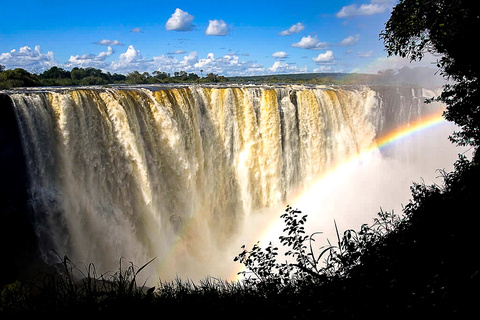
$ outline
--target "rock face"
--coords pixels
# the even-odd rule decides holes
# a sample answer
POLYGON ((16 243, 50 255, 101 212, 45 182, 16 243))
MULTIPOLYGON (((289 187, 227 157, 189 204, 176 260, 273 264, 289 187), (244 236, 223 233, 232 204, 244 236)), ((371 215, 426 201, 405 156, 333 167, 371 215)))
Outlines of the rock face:
POLYGON ((36 239, 27 207, 29 183, 21 139, 11 99, 6 95, 0 93, 0 251, 2 255, 2 262, 0 266, 0 284, 17 279, 22 270, 33 262, 36 251, 36 239))

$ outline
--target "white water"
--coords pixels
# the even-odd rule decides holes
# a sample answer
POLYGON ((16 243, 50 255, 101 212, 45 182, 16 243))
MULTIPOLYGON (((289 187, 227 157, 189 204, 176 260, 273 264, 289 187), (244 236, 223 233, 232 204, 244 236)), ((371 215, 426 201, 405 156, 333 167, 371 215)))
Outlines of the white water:
MULTIPOLYGON (((242 240, 266 231, 271 225, 257 222, 258 213, 279 215, 286 204, 311 187, 318 177, 328 172, 338 164, 372 145, 382 133, 431 111, 421 103, 421 91, 408 90, 404 92, 393 88, 294 87, 284 86, 205 87, 193 86, 152 90, 139 88, 95 89, 90 88, 11 94, 21 131, 32 183, 31 194, 37 234, 46 260, 50 259, 50 248, 68 256, 72 261, 93 262, 98 270, 117 270, 120 257, 140 265, 153 258, 157 258, 147 270, 153 282, 178 276, 197 279, 207 275, 230 277, 234 266, 232 260, 242 240), (269 208, 281 211, 272 213, 269 208)), ((309 215, 313 227, 333 226, 333 218, 355 224, 358 216, 374 216, 380 206, 389 211, 382 201, 396 202, 399 188, 396 183, 403 166, 402 150, 382 155, 378 152, 372 161, 366 161, 361 167, 338 176, 314 194, 302 210, 309 215), (374 212, 361 199, 376 205, 374 212), (377 175, 381 180, 370 179, 377 175)), ((435 159, 442 159, 441 163, 426 163, 422 146, 415 154, 419 162, 408 161, 408 179, 417 180, 426 169, 431 172, 453 162, 456 152, 435 148, 435 159)))

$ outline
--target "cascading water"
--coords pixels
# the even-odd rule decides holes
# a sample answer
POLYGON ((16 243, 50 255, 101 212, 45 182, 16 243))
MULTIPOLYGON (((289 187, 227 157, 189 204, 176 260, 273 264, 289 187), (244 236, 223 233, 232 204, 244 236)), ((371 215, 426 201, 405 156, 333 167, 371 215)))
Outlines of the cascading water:
POLYGON ((115 270, 121 257, 139 264, 157 258, 150 268, 153 280, 171 278, 177 275, 196 278, 211 275, 226 277, 230 271, 216 270, 214 266, 223 265, 219 257, 230 262, 234 255, 228 249, 230 241, 252 215, 267 208, 280 208, 307 189, 316 178, 332 169, 335 165, 372 147, 383 133, 415 120, 429 112, 438 111, 438 107, 423 105, 423 90, 386 87, 370 88, 366 87, 240 86, 223 87, 190 85, 174 87, 71 88, 60 90, 10 93, 20 130, 30 180, 29 203, 34 213, 33 223, 44 259, 49 261, 50 249, 69 256, 72 261, 93 262, 98 270, 115 270))

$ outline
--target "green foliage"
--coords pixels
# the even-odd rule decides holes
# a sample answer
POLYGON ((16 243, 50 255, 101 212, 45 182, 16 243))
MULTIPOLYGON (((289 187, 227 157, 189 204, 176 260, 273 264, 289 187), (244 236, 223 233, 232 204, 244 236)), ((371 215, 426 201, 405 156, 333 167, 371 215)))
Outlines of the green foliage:
POLYGON ((226 77, 217 75, 218 74, 210 73, 206 75, 206 82, 215 83, 222 82, 226 82, 229 80, 226 77))
POLYGON ((28 87, 41 85, 38 79, 35 75, 29 73, 23 69, 19 68, 11 69, 0 72, 0 89, 7 89, 13 87, 29 86, 28 87))
POLYGON ((64 68, 59 68, 55 66, 54 66, 47 70, 46 70, 41 74, 38 76, 42 79, 67 79, 71 78, 71 72, 63 69, 64 68))
POLYGON ((94 68, 81 68, 75 67, 70 71, 54 66, 39 75, 31 74, 23 69, 5 70, 5 66, 0 66, 0 89, 7 89, 15 87, 48 86, 92 85, 104 85, 117 83, 140 84, 179 83, 212 83, 227 82, 228 78, 210 72, 206 77, 200 78, 196 73, 188 73, 184 71, 175 72, 173 76, 167 72, 154 71, 151 76, 148 72, 142 72, 134 71, 125 76, 125 75, 114 73, 113 76, 110 72, 104 73, 102 70, 94 68))
POLYGON ((248 251, 242 246, 243 251, 233 259, 245 265, 246 270, 239 273, 244 276, 246 283, 254 285, 268 286, 277 290, 283 286, 287 286, 296 281, 313 280, 318 279, 321 273, 318 267, 319 261, 324 254, 328 252, 330 248, 324 249, 317 255, 313 248, 313 243, 315 234, 308 236, 305 234, 304 225, 307 219, 307 215, 300 216, 301 212, 288 206, 285 211, 281 216, 285 223, 285 227, 283 232, 287 235, 279 237, 281 245, 286 248, 285 257, 291 257, 291 261, 283 260, 281 262, 277 261, 278 251, 278 247, 273 247, 271 241, 265 249, 261 248, 258 242, 248 251))
POLYGON ((421 60, 426 53, 432 53, 440 57, 437 62, 437 66, 444 77, 452 81, 445 85, 442 94, 436 99, 448 105, 444 116, 447 120, 455 122, 462 130, 452 135, 451 140, 460 145, 480 146, 480 63, 476 56, 475 50, 471 50, 466 47, 477 35, 477 31, 480 27, 480 8, 476 2, 468 0, 435 0, 431 1, 401 0, 393 9, 392 14, 380 36, 383 40, 387 51, 389 55, 397 55, 415 60, 421 60))
POLYGON ((126 79, 126 83, 133 84, 144 84, 148 83, 149 74, 146 72, 145 72, 141 74, 137 71, 135 71, 133 72, 128 74, 126 79))
POLYGON ((279 260, 278 247, 274 247, 271 242, 264 250, 257 241, 249 252, 242 246, 243 251, 235 257, 233 261, 239 261, 247 270, 240 272, 247 284, 272 288, 279 291, 284 290, 285 288, 307 283, 321 284, 335 276, 346 276, 351 269, 360 264, 360 260, 363 254, 383 237, 396 229, 400 224, 401 218, 394 214, 381 211, 371 226, 363 224, 358 232, 353 230, 346 230, 341 238, 335 223, 337 234, 337 246, 330 244, 318 248, 314 248, 315 236, 322 232, 316 232, 306 236, 304 225, 307 220, 307 215, 302 215, 300 211, 287 206, 285 213, 279 217, 283 219, 285 226, 283 230, 285 235, 279 237, 281 245, 285 248, 284 259, 279 260))

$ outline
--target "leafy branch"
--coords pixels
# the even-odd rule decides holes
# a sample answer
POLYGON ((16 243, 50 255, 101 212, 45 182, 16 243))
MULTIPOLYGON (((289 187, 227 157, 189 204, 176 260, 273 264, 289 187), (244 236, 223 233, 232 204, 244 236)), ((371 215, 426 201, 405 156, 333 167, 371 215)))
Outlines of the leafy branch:
POLYGON ((285 224, 283 231, 284 235, 279 237, 280 243, 285 249, 284 254, 285 259, 279 260, 279 249, 270 242, 266 248, 262 249, 258 241, 249 252, 244 245, 240 248, 244 250, 233 259, 245 265, 245 270, 240 272, 246 283, 263 287, 267 286, 277 290, 299 282, 323 282, 335 276, 346 276, 353 267, 360 264, 362 255, 385 235, 393 231, 399 226, 401 219, 393 212, 380 212, 372 225, 364 224, 359 231, 346 230, 341 237, 335 222, 335 228, 337 236, 337 245, 332 245, 328 240, 328 245, 317 248, 314 244, 316 235, 323 233, 317 232, 307 235, 305 231, 305 225, 307 221, 307 215, 302 215, 300 210, 288 206, 281 216, 285 224))

